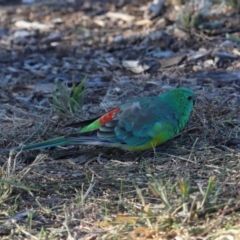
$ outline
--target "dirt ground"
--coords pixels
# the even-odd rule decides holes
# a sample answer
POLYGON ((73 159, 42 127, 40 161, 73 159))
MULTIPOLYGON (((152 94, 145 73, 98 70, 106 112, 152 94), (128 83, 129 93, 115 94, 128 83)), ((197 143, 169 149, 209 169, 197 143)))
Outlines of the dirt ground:
POLYGON ((240 21, 239 8, 227 5, 222 1, 206 2, 204 6, 188 5, 188 1, 166 1, 159 12, 148 0, 101 0, 83 1, 52 0, 26 5, 0 1, 0 86, 0 148, 4 149, 40 141, 75 131, 64 125, 97 116, 135 96, 155 95, 181 86, 192 89, 196 95, 196 104, 189 123, 177 137, 154 149, 138 153, 131 153, 116 149, 90 146, 69 146, 0 156, 1 171, 0 188, 0 231, 1 239, 184 239, 239 239, 240 233, 240 118, 240 21), (53 107, 53 97, 56 90, 56 81, 66 84, 70 88, 81 81, 86 77, 86 91, 83 108, 77 113, 60 113, 53 107))

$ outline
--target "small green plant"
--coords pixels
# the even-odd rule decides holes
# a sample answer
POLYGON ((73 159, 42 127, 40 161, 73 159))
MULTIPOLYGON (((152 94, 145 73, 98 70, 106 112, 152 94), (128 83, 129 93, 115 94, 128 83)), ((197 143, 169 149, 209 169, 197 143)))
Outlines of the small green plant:
POLYGON ((217 186, 216 182, 214 177, 210 177, 207 185, 204 190, 199 184, 198 190, 194 191, 191 188, 189 179, 178 179, 178 182, 171 186, 160 181, 155 180, 149 184, 149 188, 153 195, 160 198, 162 202, 166 208, 173 216, 178 213, 183 217, 184 215, 183 222, 187 222, 190 221, 199 215, 204 214, 210 209, 216 208, 216 203, 219 198, 222 189, 221 186, 217 186), (173 195, 181 197, 178 199, 180 200, 178 205, 173 206, 171 199, 173 198, 173 195))
POLYGON ((182 26, 189 29, 192 28, 198 28, 199 24, 200 25, 203 18, 203 11, 202 6, 200 6, 199 2, 193 1, 187 2, 185 6, 182 13, 179 16, 179 21, 182 26))
POLYGON ((160 181, 154 180, 155 181, 148 184, 149 188, 154 195, 160 197, 160 198, 165 206, 169 211, 172 209, 172 206, 169 200, 169 196, 167 191, 167 187, 163 182, 161 179, 160 181))
POLYGON ((240 38, 237 37, 228 33, 226 35, 226 39, 227 39, 233 42, 240 43, 240 38))
POLYGON ((29 226, 29 230, 32 230, 32 225, 33 221, 34 213, 33 211, 29 211, 27 218, 28 218, 29 226))
POLYGON ((185 203, 189 200, 189 195, 190 187, 189 180, 187 179, 179 179, 179 189, 181 194, 182 202, 185 203))
POLYGON ((69 112, 72 116, 73 115, 77 113, 82 109, 84 97, 86 77, 77 85, 73 85, 69 90, 67 84, 63 83, 55 82, 56 86, 56 91, 53 96, 53 106, 55 110, 63 114, 68 114, 69 112))
POLYGON ((239 11, 240 5, 240 0, 225 0, 226 5, 227 5, 231 7, 234 9, 238 9, 239 11))
POLYGON ((187 2, 184 7, 182 12, 179 16, 179 22, 184 28, 191 29, 193 28, 198 29, 209 29, 207 30, 213 29, 217 29, 223 26, 224 22, 222 21, 214 21, 207 19, 211 16, 217 12, 221 11, 224 5, 224 1, 220 4, 216 4, 214 11, 212 10, 213 2, 209 0, 210 1, 200 1, 192 0, 188 2, 187 2))
POLYGON ((205 204, 206 205, 212 203, 210 204, 215 204, 217 200, 220 195, 220 191, 222 190, 221 186, 216 187, 216 185, 215 176, 214 178, 213 176, 209 178, 207 187, 205 191, 200 190, 203 194, 203 198, 201 202, 200 207, 203 208, 205 204))
POLYGON ((186 11, 180 15, 180 21, 183 26, 187 28, 197 28, 199 25, 201 21, 202 16, 200 12, 191 13, 186 11))
POLYGON ((5 163, 0 169, 0 203, 2 203, 12 198, 18 198, 14 195, 12 195, 13 191, 13 189, 21 189, 27 191, 31 196, 32 194, 33 196, 32 191, 36 191, 38 190, 30 186, 23 184, 21 181, 25 175, 30 172, 31 166, 28 167, 24 169, 20 172, 16 174, 17 164, 17 160, 18 154, 14 157, 12 156, 13 152, 11 152, 8 159, 5 163))

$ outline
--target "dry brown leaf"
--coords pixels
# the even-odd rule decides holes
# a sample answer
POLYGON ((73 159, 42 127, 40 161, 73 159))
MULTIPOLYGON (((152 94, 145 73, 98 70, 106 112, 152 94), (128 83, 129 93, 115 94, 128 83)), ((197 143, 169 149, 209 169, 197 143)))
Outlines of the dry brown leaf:
POLYGON ((127 215, 117 215, 116 219, 113 221, 118 222, 120 222, 132 224, 136 224, 138 220, 138 218, 133 216, 127 215))

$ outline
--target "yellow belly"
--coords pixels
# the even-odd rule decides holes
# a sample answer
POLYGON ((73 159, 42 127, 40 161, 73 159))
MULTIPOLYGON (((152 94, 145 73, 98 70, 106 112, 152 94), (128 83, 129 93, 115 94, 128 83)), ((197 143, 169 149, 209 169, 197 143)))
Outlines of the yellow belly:
POLYGON ((147 144, 136 146, 130 146, 128 145, 124 147, 126 149, 130 151, 139 151, 155 148, 156 146, 161 144, 165 142, 173 137, 172 134, 170 137, 169 134, 163 134, 162 132, 162 134, 156 137, 152 140, 147 143, 147 144))

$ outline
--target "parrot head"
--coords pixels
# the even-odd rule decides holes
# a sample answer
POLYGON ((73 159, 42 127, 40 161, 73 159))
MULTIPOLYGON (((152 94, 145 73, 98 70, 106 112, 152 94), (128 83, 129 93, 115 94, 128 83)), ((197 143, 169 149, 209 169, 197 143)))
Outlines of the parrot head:
POLYGON ((161 95, 160 94, 168 106, 172 108, 177 115, 181 117, 180 118, 183 122, 187 122, 187 121, 190 116, 192 110, 194 106, 194 94, 192 90, 185 88, 178 88, 171 91, 166 92, 161 95))

